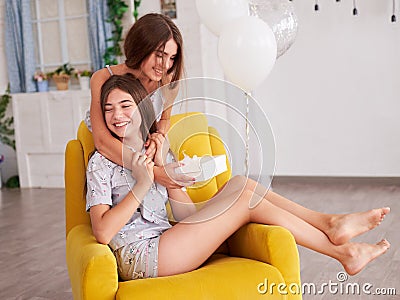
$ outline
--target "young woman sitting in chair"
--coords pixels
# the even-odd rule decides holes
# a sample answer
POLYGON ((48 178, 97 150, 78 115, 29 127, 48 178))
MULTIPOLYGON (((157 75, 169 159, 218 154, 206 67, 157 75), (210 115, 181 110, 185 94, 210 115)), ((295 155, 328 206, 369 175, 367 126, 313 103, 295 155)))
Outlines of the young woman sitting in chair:
POLYGON ((89 162, 87 172, 87 209, 90 213, 93 232, 99 243, 109 244, 117 260, 120 277, 125 280, 141 278, 173 275, 190 271, 199 267, 223 242, 243 225, 250 222, 282 226, 290 231, 298 244, 338 260, 350 275, 358 273, 370 262, 385 252, 391 246, 385 239, 375 244, 351 243, 349 240, 378 226, 390 209, 386 207, 358 213, 338 215, 320 213, 301 206, 267 189, 256 182, 242 176, 234 176, 198 211, 186 192, 179 188, 166 188, 154 181, 153 166, 161 167, 175 159, 168 150, 167 142, 163 134, 152 134, 156 131, 154 110, 145 90, 139 81, 130 74, 112 76, 102 85, 100 100, 105 123, 111 134, 133 152, 132 164, 127 168, 116 164, 95 151, 89 162), (156 154, 152 160, 145 155, 144 143, 150 133, 156 145, 156 154), (166 205, 169 200, 175 220, 180 221, 172 227, 168 221, 166 205))

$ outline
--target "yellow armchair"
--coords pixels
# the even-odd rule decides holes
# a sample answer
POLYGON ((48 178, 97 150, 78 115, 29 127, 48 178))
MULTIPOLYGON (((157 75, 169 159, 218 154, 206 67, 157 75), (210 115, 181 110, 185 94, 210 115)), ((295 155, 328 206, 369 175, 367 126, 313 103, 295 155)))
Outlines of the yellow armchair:
MULTIPOLYGON (((89 155, 94 149, 92 137, 83 121, 79 126, 77 139, 69 142, 66 148, 65 161, 65 200, 66 222, 66 259, 74 299, 175 299, 279 299, 301 299, 299 260, 297 248, 293 237, 286 229, 276 226, 270 226, 252 223, 244 226, 228 239, 211 258, 199 268, 191 272, 173 276, 135 280, 122 282, 118 280, 117 266, 115 258, 108 246, 97 243, 92 232, 89 215, 85 212, 86 181, 85 172, 89 155)), ((199 113, 172 116, 169 137, 172 149, 181 159, 183 150, 189 155, 211 155, 224 154, 225 150, 215 129, 208 127, 206 116, 199 113)), ((207 184, 188 189, 188 193, 194 201, 198 202, 210 198, 229 178, 231 174, 229 170, 206 183, 207 184)))

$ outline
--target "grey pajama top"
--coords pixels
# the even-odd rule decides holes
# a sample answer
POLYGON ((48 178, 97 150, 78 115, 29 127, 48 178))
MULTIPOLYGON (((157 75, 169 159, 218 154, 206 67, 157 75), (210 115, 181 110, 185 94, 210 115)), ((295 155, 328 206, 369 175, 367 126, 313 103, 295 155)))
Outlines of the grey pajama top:
MULTIPOLYGON (((109 244, 113 251, 131 243, 158 236, 171 227, 167 217, 166 204, 168 200, 168 194, 166 188, 158 183, 154 183, 137 210, 123 228, 114 236, 109 244)), ((88 212, 93 205, 105 204, 114 207, 130 192, 136 181, 131 174, 131 171, 116 164, 106 158, 96 151, 89 160, 87 171, 87 186, 86 209, 88 212)), ((171 153, 167 154, 167 163, 173 161, 173 157, 171 153)))

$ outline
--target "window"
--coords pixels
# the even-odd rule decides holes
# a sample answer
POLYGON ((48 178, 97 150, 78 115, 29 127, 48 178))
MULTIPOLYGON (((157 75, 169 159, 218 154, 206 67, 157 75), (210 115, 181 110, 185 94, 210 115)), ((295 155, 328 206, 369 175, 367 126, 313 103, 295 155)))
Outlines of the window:
POLYGON ((88 17, 86 0, 31 0, 31 11, 33 27, 33 31, 35 43, 35 57, 38 70, 47 72, 51 71, 68 61, 75 69, 90 69, 91 65, 88 36, 88 28, 87 23, 88 17))

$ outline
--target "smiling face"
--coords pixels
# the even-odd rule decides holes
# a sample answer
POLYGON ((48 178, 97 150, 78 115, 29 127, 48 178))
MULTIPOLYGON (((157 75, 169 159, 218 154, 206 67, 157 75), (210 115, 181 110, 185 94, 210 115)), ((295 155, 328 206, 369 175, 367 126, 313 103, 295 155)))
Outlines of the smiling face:
POLYGON ((141 135, 140 126, 142 121, 140 113, 135 102, 130 94, 124 91, 117 88, 110 92, 104 105, 104 111, 105 121, 108 128, 113 133, 121 140, 129 136, 135 136, 141 139, 141 135))
POLYGON ((141 150, 144 140, 142 139, 147 139, 148 135, 157 131, 153 106, 151 99, 147 96, 147 92, 139 80, 129 73, 122 75, 112 75, 104 83, 101 88, 100 102, 102 109, 105 124, 112 135, 127 144, 137 146, 141 150))
POLYGON ((172 38, 167 41, 164 48, 163 45, 152 53, 150 55, 147 59, 145 59, 141 65, 141 70, 144 75, 153 81, 160 81, 164 75, 165 76, 168 70, 169 70, 173 67, 175 59, 178 49, 177 43, 172 38))
POLYGON ((172 66, 170 58, 164 57, 164 64, 171 64, 166 68, 155 68, 168 70, 172 81, 180 80, 182 76, 184 67, 183 56, 183 39, 178 27, 170 18, 162 14, 156 13, 150 13, 141 17, 135 22, 126 35, 124 42, 124 53, 126 58, 125 63, 128 68, 135 71, 135 75, 141 79, 143 85, 143 79, 148 79, 155 78, 159 81, 160 76, 151 75, 154 71, 150 66, 150 73, 147 68, 143 71, 144 63, 149 60, 153 65, 155 61, 155 51, 160 50, 162 54, 171 55, 175 54, 175 58, 172 66), (169 49, 170 43, 173 43, 174 49, 169 49), (148 73, 145 78, 143 73, 144 71, 148 73), (137 70, 143 74, 136 73, 137 70))

